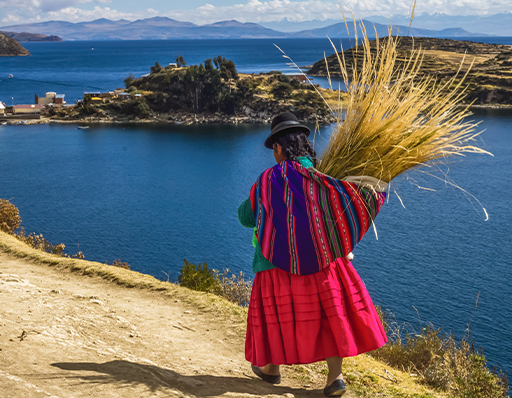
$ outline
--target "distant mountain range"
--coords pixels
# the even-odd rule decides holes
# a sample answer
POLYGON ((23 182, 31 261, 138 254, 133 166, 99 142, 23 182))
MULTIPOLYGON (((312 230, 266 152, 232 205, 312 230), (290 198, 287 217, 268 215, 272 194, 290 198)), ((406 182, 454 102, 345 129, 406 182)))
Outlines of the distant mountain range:
MULTIPOLYGON (((479 33, 492 36, 512 36, 512 11, 488 16, 471 15, 465 16, 454 16, 441 13, 436 13, 432 14, 424 13, 414 16, 413 26, 417 28, 436 30, 448 27, 459 27, 471 31, 478 30, 479 33)), ((401 15, 397 15, 393 16, 394 24, 409 24, 410 17, 401 15)), ((390 18, 378 16, 373 16, 365 18, 373 22, 387 24, 390 22, 390 18)))
MULTIPOLYGON (((64 40, 137 40, 180 39, 226 39, 249 38, 324 38, 328 36, 332 38, 339 38, 354 37, 352 30, 348 36, 345 24, 339 21, 328 26, 318 27, 314 25, 298 25, 303 29, 296 31, 280 31, 254 23, 243 23, 236 21, 223 21, 201 26, 188 22, 177 21, 166 17, 153 17, 155 18, 142 19, 131 22, 126 20, 113 21, 108 19, 100 19, 89 22, 74 23, 61 21, 54 21, 1 27, 0 30, 12 32, 24 32, 58 36, 64 40)), ((408 35, 439 38, 483 36, 481 33, 471 33, 466 30, 459 28, 437 30, 413 28, 397 25, 396 30, 402 35, 408 35)), ((388 34, 388 23, 381 24, 376 22, 364 21, 369 34, 374 38, 373 24, 380 37, 388 34)), ((353 24, 349 24, 349 28, 353 30, 353 24)))

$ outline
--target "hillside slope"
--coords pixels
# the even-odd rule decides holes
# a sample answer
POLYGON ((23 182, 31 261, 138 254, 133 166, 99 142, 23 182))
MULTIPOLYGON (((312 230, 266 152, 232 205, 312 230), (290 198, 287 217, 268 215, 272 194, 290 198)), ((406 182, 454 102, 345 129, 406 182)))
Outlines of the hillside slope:
MULTIPOLYGON (((465 102, 473 102, 478 105, 512 105, 512 46, 445 39, 400 37, 397 48, 398 52, 396 67, 398 71, 410 57, 411 50, 422 48, 424 55, 422 65, 417 78, 430 77, 432 85, 445 83, 456 74, 463 61, 462 72, 466 72, 473 62, 473 65, 465 81, 468 88, 465 102)), ((355 47, 345 51, 344 56, 349 70, 356 64, 363 65, 363 49, 355 47)), ((314 64, 307 74, 314 76, 327 76, 327 70, 325 60, 321 59, 314 64)), ((337 55, 334 54, 326 58, 331 76, 340 76, 340 70, 337 55)), ((371 41, 371 50, 374 54, 376 50, 376 41, 371 41)), ((386 39, 381 39, 381 43, 385 43, 386 39)), ((461 78, 464 73, 459 74, 461 78)))
POLYGON ((13 39, 1 33, 0 34, 0 56, 25 56, 30 55, 29 51, 24 48, 20 43, 13 39))
POLYGON ((24 32, 20 33, 3 31, 0 31, 3 34, 19 42, 61 42, 62 40, 60 37, 51 35, 49 36, 41 34, 24 32))

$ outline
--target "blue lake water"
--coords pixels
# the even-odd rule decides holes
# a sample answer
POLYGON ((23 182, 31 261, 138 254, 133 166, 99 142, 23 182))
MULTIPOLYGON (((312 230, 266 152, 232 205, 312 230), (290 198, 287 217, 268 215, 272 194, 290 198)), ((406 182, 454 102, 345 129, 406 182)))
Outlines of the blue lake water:
MULTIPOLYGON (((184 259, 194 262, 207 261, 211 267, 245 271, 249 276, 252 257, 251 231, 238 225, 236 209, 259 174, 273 163, 272 153, 262 146, 269 129, 266 125, 223 126, 217 125, 168 126, 136 125, 93 125, 90 130, 78 130, 73 125, 44 125, 40 126, 0 126, 0 198, 9 199, 19 208, 25 230, 40 233, 54 243, 64 242, 68 253, 83 251, 87 259, 111 263, 116 257, 131 264, 132 269, 164 279, 176 279, 184 259)), ((512 276, 511 223, 509 190, 512 180, 512 112, 501 110, 475 110, 475 119, 483 121, 480 145, 496 156, 473 155, 441 167, 456 183, 479 199, 490 215, 487 222, 479 204, 460 190, 417 172, 395 183, 393 187, 403 201, 403 207, 394 190, 376 222, 379 239, 370 231, 355 251, 354 265, 365 282, 375 303, 392 310, 399 322, 409 322, 417 328, 429 321, 462 338, 470 322, 469 332, 477 344, 483 346, 491 365, 511 370, 512 360, 512 304, 510 283, 512 276), (420 189, 417 185, 435 189, 431 191, 420 189)), ((193 63, 220 54, 230 58, 241 57, 236 62, 240 70, 253 71, 287 68, 278 52, 273 54, 272 40, 254 41, 210 41, 208 46, 203 42, 178 42, 179 49, 166 49, 168 42, 26 43, 33 57, 0 58, 0 74, 13 73, 16 79, 0 80, 0 101, 14 94, 28 101, 50 89, 80 97, 86 83, 96 87, 116 88, 128 73, 143 74, 156 61, 164 64, 180 53, 193 63), (55 82, 46 86, 31 80, 55 82), (136 48, 136 56, 128 54, 136 48)), ((320 58, 330 45, 318 40, 277 43, 300 63, 311 63, 320 58)), ((330 127, 325 125, 316 139, 316 147, 320 152, 330 133, 330 127)))
MULTIPOLYGON (((188 64, 198 64, 206 59, 221 55, 234 61, 239 72, 252 73, 267 72, 273 70, 280 70, 287 73, 298 73, 297 69, 286 64, 291 61, 284 58, 277 44, 298 66, 311 65, 323 57, 324 52, 328 55, 334 53, 333 48, 328 40, 308 39, 300 40, 274 39, 257 39, 253 40, 193 40, 135 41, 94 41, 70 42, 22 43, 33 54, 28 57, 1 57, 0 62, 0 100, 9 105, 18 103, 33 103, 35 94, 43 96, 48 90, 66 94, 67 103, 73 103, 77 100, 83 98, 84 91, 106 91, 125 86, 123 80, 131 73, 137 78, 149 72, 150 67, 157 62, 164 66, 174 62, 177 55, 182 55, 188 64), (15 77, 8 79, 9 73, 15 77)), ((344 38, 343 43, 344 48, 351 47, 353 42, 344 38)), ((317 83, 326 85, 326 79, 314 78, 317 83)), ((339 49, 341 44, 340 40, 334 41, 339 49)))

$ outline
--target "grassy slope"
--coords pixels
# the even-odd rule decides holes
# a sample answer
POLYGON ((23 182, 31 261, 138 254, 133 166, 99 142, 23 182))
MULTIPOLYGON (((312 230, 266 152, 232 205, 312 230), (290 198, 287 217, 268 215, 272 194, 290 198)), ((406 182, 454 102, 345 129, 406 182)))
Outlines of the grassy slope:
MULTIPOLYGON (((512 46, 441 39, 401 37, 399 41, 397 64, 398 70, 410 56, 412 48, 421 48, 424 52, 422 67, 418 77, 432 77, 432 83, 441 84, 456 74, 464 59, 461 71, 466 72, 469 66, 474 63, 465 81, 468 86, 467 102, 475 101, 476 104, 485 105, 499 104, 504 105, 512 105, 512 46)), ((358 51, 354 48, 344 51, 347 66, 353 65, 356 59, 361 66, 363 53, 362 48, 358 51)), ((316 62, 308 73, 314 76, 327 76, 327 71, 325 60, 323 59, 316 62)), ((330 74, 334 76, 340 75, 340 70, 336 54, 326 57, 330 74)), ((372 51, 375 52, 375 41, 372 41, 372 51)))

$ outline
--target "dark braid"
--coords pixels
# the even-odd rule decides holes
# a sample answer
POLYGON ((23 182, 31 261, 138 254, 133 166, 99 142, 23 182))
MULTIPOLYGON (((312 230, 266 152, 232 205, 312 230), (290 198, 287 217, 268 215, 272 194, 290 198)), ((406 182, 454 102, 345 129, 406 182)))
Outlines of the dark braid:
POLYGON ((309 156, 312 160, 315 167, 316 167, 316 153, 314 150, 312 145, 308 139, 306 133, 300 131, 293 131, 279 137, 274 141, 283 147, 284 154, 286 155, 287 159, 297 162, 297 157, 304 156, 309 156))

